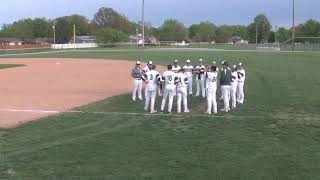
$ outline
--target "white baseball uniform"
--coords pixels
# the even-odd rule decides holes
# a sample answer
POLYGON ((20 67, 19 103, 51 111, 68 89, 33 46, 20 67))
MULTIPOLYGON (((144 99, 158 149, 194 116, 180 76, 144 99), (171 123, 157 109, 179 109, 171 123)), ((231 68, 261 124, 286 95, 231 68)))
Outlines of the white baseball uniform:
POLYGON ((236 105, 237 101, 236 96, 238 81, 238 75, 237 71, 233 71, 232 74, 231 90, 231 94, 232 108, 236 108, 236 105))
POLYGON ((150 107, 150 112, 154 112, 154 106, 157 92, 158 82, 160 77, 161 79, 159 72, 158 72, 154 70, 151 70, 146 73, 147 80, 146 78, 147 85, 146 88, 147 96, 146 94, 145 108, 144 108, 147 112, 149 109, 149 105, 150 107))
MULTIPOLYGON (((148 65, 147 66, 143 68, 143 73, 145 74, 150 71, 151 71, 151 70, 148 65)), ((148 95, 147 90, 147 85, 146 83, 145 92, 145 98, 147 98, 147 93, 148 95)))
POLYGON ((184 112, 189 112, 187 102, 187 86, 189 82, 188 83, 188 78, 186 74, 182 73, 178 73, 178 80, 179 82, 177 84, 177 112, 180 113, 181 113, 181 103, 183 100, 184 112))
POLYGON ((238 78, 237 93, 237 102, 241 104, 243 104, 244 100, 244 86, 246 77, 246 73, 244 69, 239 69, 238 72, 238 78))
POLYGON ((205 78, 205 66, 203 65, 199 65, 197 66, 196 67, 196 83, 197 87, 196 96, 199 96, 200 95, 200 91, 201 91, 203 99, 205 96, 205 84, 204 86, 205 78))
POLYGON ((172 70, 174 73, 178 73, 181 68, 178 64, 178 66, 174 66, 173 64, 172 69, 172 70))
POLYGON ((168 112, 171 113, 173 100, 174 94, 176 89, 175 82, 177 75, 177 73, 175 73, 172 71, 167 71, 163 73, 164 87, 164 92, 162 101, 161 106, 161 111, 164 111, 167 99, 168 98, 169 98, 168 103, 168 112))
POLYGON ((187 90, 190 96, 191 95, 193 94, 192 88, 193 86, 193 71, 194 67, 191 65, 185 65, 186 66, 183 66, 184 71, 185 69, 185 73, 187 77, 189 82, 188 83, 187 90))
POLYGON ((212 110, 212 105, 213 107, 213 111, 216 115, 217 111, 217 103, 216 99, 217 83, 218 72, 207 72, 206 75, 206 82, 207 104, 207 113, 210 114, 211 114, 212 110))

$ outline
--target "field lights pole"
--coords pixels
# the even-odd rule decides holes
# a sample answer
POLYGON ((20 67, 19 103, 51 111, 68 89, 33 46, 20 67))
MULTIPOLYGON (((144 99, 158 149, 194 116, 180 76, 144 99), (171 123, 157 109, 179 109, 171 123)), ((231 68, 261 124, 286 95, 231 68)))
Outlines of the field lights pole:
POLYGON ((142 42, 143 40, 142 44, 143 48, 145 44, 145 35, 144 20, 144 0, 142 0, 142 42))
POLYGON ((292 5, 293 20, 292 23, 292 51, 296 50, 295 49, 295 0, 293 0, 292 5))

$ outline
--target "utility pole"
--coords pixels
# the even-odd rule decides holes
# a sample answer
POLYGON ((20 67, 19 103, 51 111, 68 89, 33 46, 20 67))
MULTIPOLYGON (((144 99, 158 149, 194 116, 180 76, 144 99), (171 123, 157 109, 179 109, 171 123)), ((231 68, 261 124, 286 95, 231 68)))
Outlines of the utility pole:
POLYGON ((144 20, 144 0, 142 0, 142 42, 143 40, 142 44, 143 48, 145 44, 145 35, 144 20))
POLYGON ((277 26, 275 26, 275 43, 277 43, 277 26))
POLYGON ((258 43, 258 23, 256 21, 256 46, 258 43))
POLYGON ((296 50, 295 49, 295 0, 293 0, 292 4, 293 8, 292 7, 293 12, 293 16, 292 29, 292 51, 296 50))
POLYGON ((54 21, 53 29, 54 33, 53 31, 54 35, 54 44, 53 49, 55 49, 56 39, 56 21, 54 21))

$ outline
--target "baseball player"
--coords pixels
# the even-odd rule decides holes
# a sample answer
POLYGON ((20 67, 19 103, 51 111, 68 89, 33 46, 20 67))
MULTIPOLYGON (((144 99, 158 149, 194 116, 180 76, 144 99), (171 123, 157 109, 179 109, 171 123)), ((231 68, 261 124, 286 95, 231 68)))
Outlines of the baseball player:
MULTIPOLYGON (((223 93, 222 86, 220 86, 221 91, 221 95, 219 99, 219 100, 223 100, 223 96, 224 98, 223 93)), ((221 63, 221 68, 223 71, 223 65, 225 61, 224 59, 221 63)))
POLYGON ((221 70, 220 83, 222 91, 224 103, 224 108, 220 110, 226 112, 230 111, 230 105, 229 107, 230 99, 230 94, 231 86, 232 74, 231 70, 228 67, 228 63, 225 61, 223 65, 223 69, 221 70))
POLYGON ((235 109, 236 107, 237 100, 236 97, 237 88, 238 82, 238 78, 237 65, 234 65, 232 70, 232 74, 231 89, 231 97, 232 105, 232 109, 235 109))
POLYGON ((244 102, 244 86, 245 82, 246 74, 244 67, 245 66, 241 63, 239 63, 238 68, 239 68, 237 72, 238 72, 238 77, 237 94, 237 101, 239 104, 243 104, 244 102))
POLYGON ((211 63, 213 64, 211 65, 216 67, 216 72, 219 72, 219 68, 217 66, 216 61, 214 61, 211 63))
POLYGON ((183 69, 181 69, 178 74, 177 92, 177 113, 181 113, 181 103, 183 100, 184 112, 184 113, 188 113, 190 112, 188 108, 187 101, 187 94, 188 96, 187 89, 188 83, 189 83, 187 75, 185 74, 185 70, 183 69))
POLYGON ((147 82, 146 91, 147 93, 146 98, 144 110, 147 112, 149 111, 149 105, 150 107, 150 113, 155 113, 158 111, 154 110, 154 106, 157 92, 158 83, 161 79, 160 73, 156 71, 156 65, 152 65, 151 68, 151 70, 147 72, 146 73, 144 77, 145 79, 146 84, 147 82))
POLYGON ((188 79, 188 83, 187 90, 189 94, 189 95, 193 95, 192 87, 193 85, 193 72, 194 68, 191 64, 191 60, 187 60, 187 65, 184 65, 183 68, 188 79))
POLYGON ((213 113, 216 114, 217 114, 217 103, 216 98, 217 84, 217 80, 218 76, 217 67, 214 65, 212 65, 209 70, 210 71, 206 73, 206 89, 207 97, 206 95, 207 101, 207 111, 204 113, 211 114, 212 112, 212 107, 213 109, 213 113))
POLYGON ((136 61, 136 64, 134 69, 132 70, 131 75, 133 79, 133 85, 132 100, 135 101, 136 101, 136 95, 138 92, 138 98, 141 100, 143 100, 142 95, 142 83, 143 73, 140 67, 141 62, 140 61, 136 61))
POLYGON ((197 87, 196 96, 199 96, 200 94, 200 90, 202 94, 203 99, 204 97, 205 99, 205 89, 204 85, 205 77, 205 71, 206 67, 203 64, 203 60, 201 59, 199 59, 199 65, 195 67, 196 75, 196 81, 197 87))
POLYGON ((174 73, 178 73, 181 68, 178 64, 179 62, 179 60, 175 60, 174 62, 174 66, 173 64, 172 70, 174 73))
MULTIPOLYGON (((143 74, 145 74, 150 71, 151 71, 153 62, 152 61, 148 61, 147 66, 146 65, 143 69, 143 74)), ((148 95, 147 90, 147 85, 149 84, 146 84, 145 91, 145 98, 147 98, 147 93, 148 95)))
POLYGON ((175 84, 177 81, 177 73, 174 73, 172 70, 172 65, 168 65, 167 68, 168 69, 165 73, 164 71, 162 79, 164 82, 164 92, 161 105, 161 112, 162 114, 164 110, 168 98, 168 111, 171 115, 172 106, 174 95, 176 89, 176 85, 175 84))

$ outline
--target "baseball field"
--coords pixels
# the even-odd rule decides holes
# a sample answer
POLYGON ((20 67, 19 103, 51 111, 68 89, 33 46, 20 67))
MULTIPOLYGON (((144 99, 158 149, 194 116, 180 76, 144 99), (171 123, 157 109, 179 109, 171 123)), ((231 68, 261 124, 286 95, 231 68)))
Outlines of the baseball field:
MULTIPOLYGON (((90 50, 64 51, 0 56, 0 99, 0 179, 150 179, 241 179, 278 180, 293 179, 313 180, 320 178, 320 80, 319 76, 320 64, 320 52, 269 52, 227 51, 196 49, 135 49, 125 50, 96 49, 90 50), (192 96, 189 100, 191 113, 187 115, 146 114, 143 109, 144 102, 132 102, 130 97, 131 85, 130 72, 136 60, 146 61, 151 59, 155 64, 164 66, 179 58, 181 65, 186 59, 190 59, 195 63, 198 58, 203 58, 206 65, 214 60, 220 63, 223 58, 231 64, 242 62, 246 65, 247 80, 245 89, 246 95, 245 104, 229 113, 220 112, 216 115, 204 115, 205 99, 192 96)), ((219 110, 223 103, 218 101, 219 110)), ((159 98, 156 107, 159 111, 159 98)))

